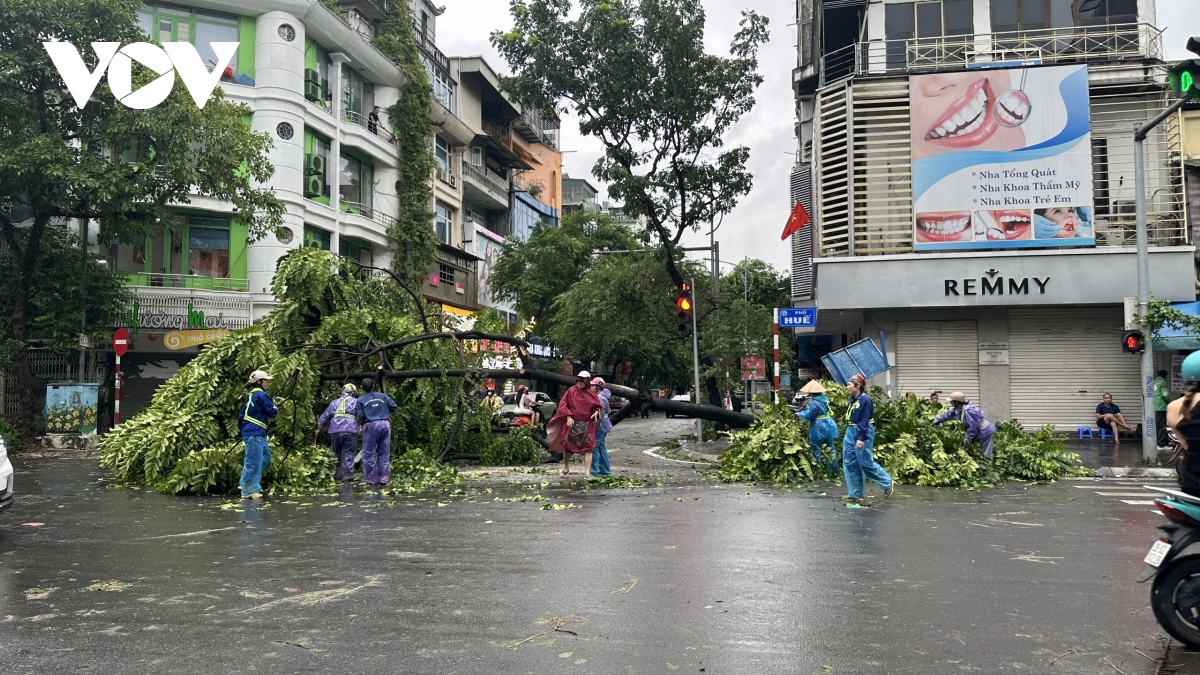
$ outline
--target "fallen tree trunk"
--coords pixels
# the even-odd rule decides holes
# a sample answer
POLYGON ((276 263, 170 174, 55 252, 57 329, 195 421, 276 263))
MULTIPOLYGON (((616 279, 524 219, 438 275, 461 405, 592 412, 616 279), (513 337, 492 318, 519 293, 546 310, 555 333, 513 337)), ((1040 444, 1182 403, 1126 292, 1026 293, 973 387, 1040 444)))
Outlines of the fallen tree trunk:
MULTIPOLYGON (((460 369, 387 370, 357 373, 330 373, 321 375, 321 380, 346 382, 375 377, 380 371, 385 379, 406 379, 448 377, 461 377, 476 374, 489 378, 514 379, 523 378, 569 386, 575 385, 575 376, 532 368, 522 369, 460 369)), ((652 410, 667 412, 679 416, 721 422, 735 428, 747 428, 755 419, 753 415, 732 411, 719 407, 648 396, 634 388, 608 383, 607 388, 614 393, 630 400, 630 406, 646 401, 652 410)))

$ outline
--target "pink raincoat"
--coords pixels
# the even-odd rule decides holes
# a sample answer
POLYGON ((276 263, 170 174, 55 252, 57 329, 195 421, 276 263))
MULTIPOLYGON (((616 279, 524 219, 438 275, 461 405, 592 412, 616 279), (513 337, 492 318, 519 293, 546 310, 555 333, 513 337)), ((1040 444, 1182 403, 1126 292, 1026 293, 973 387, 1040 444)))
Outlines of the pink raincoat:
POLYGON ((591 387, 582 390, 577 386, 572 386, 566 392, 559 403, 556 413, 547 425, 546 430, 551 452, 583 453, 592 451, 595 445, 595 435, 600 421, 591 418, 594 414, 603 408, 598 395, 591 387), (567 427, 567 417, 571 418, 577 423, 582 422, 586 423, 586 431, 582 434, 572 435, 567 427))

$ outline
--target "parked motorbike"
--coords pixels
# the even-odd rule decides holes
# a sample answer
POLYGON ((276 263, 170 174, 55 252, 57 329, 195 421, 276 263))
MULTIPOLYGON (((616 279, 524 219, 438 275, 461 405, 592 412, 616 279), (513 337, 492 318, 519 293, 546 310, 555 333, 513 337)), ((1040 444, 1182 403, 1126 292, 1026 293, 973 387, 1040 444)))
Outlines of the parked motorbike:
POLYGON ((1156 619, 1168 634, 1191 648, 1200 648, 1200 498, 1172 489, 1146 486, 1146 488, 1163 494, 1154 500, 1157 508, 1172 523, 1158 527, 1164 534, 1151 548, 1144 559, 1146 567, 1138 579, 1139 584, 1152 579, 1151 603, 1156 619))

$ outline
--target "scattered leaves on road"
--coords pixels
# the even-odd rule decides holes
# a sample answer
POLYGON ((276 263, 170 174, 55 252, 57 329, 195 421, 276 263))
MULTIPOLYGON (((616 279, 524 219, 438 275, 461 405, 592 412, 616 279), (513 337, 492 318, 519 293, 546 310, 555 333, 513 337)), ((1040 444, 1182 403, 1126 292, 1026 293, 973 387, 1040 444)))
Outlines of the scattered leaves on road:
POLYGON ((47 598, 59 588, 57 587, 51 587, 49 588, 33 588, 25 590, 25 600, 42 600, 47 598))
POLYGON ((83 590, 89 592, 105 591, 106 592, 120 592, 132 586, 132 583, 124 582, 117 580, 111 580, 103 582, 96 582, 84 588, 83 590))

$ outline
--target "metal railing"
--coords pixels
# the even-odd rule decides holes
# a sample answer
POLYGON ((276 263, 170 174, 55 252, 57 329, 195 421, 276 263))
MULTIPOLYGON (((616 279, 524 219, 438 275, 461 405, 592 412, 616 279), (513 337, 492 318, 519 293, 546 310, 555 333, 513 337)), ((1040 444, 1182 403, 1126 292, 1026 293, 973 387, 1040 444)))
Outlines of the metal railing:
POLYGON ((137 287, 152 287, 175 288, 226 291, 247 291, 247 280, 234 278, 216 278, 199 275, 171 274, 161 273, 126 273, 125 285, 137 287))
POLYGON ((980 64, 1015 61, 1036 61, 1044 65, 1109 60, 1162 60, 1162 31, 1148 23, 1131 23, 1100 26, 1086 26, 897 40, 883 40, 851 44, 823 55, 821 61, 821 85, 860 75, 957 70, 980 64))
POLYGON ((511 130, 509 127, 485 120, 482 120, 481 125, 483 132, 495 139, 502 144, 508 147, 511 139, 511 130))
POLYGON ((534 108, 526 107, 521 116, 514 122, 514 128, 529 142, 539 142, 556 149, 558 144, 560 125, 559 121, 543 114, 541 110, 534 108))
POLYGON ((487 171, 468 163, 464 162, 464 178, 467 178, 481 187, 493 190, 507 200, 509 189, 509 182, 487 171))
POLYGON ((448 57, 436 47, 433 35, 421 30, 419 26, 414 23, 414 33, 417 45, 420 50, 424 52, 439 66, 449 73, 450 70, 450 62, 448 57))
POLYGON ((396 224, 398 222, 396 218, 381 212, 378 208, 358 202, 348 201, 341 201, 340 204, 343 211, 363 216, 386 227, 396 224))

